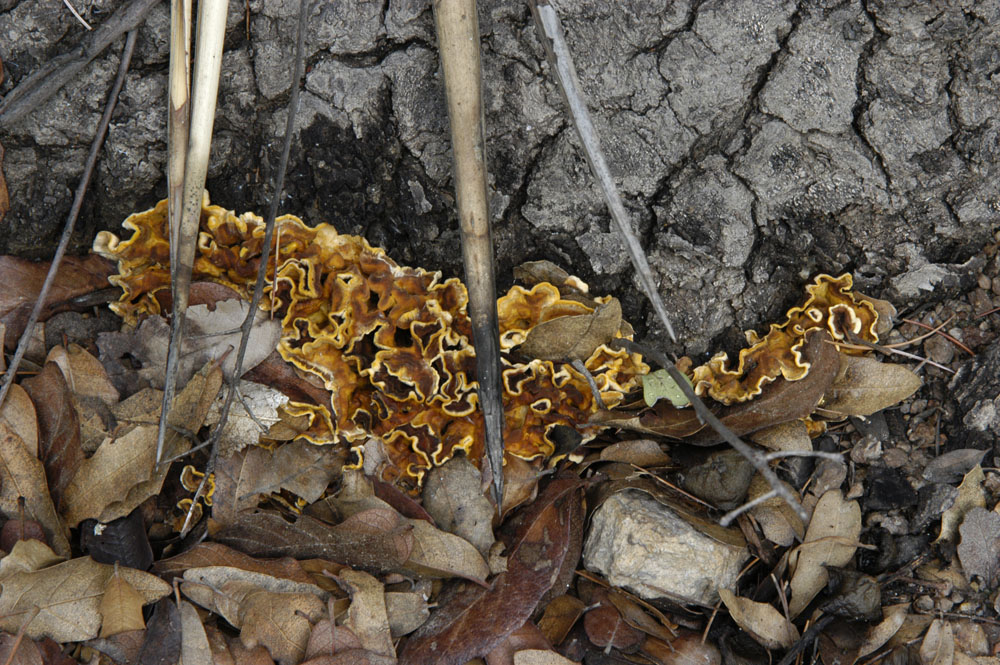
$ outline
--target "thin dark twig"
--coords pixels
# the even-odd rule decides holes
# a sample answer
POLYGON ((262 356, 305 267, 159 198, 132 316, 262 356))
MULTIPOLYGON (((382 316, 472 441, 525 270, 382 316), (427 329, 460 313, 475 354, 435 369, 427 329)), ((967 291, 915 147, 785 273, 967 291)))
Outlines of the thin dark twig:
POLYGON ((74 79, 85 66, 124 33, 134 31, 142 22, 151 8, 161 0, 135 0, 119 9, 97 29, 87 35, 81 43, 70 51, 52 59, 25 79, 13 90, 5 96, 0 106, 0 127, 8 127, 19 121, 28 113, 35 110, 65 85, 74 79))
POLYGON ((591 392, 597 404, 601 410, 606 410, 607 408, 599 389, 591 373, 580 359, 573 359, 571 366, 585 378, 590 386, 591 392))
POLYGON ((624 339, 613 340, 611 345, 647 356, 663 367, 692 404, 700 421, 710 426, 731 446, 747 459, 751 464, 765 479, 777 495, 785 501, 805 521, 809 520, 808 514, 794 496, 778 478, 763 457, 740 439, 713 414, 695 392, 690 384, 664 353, 624 339))
MULTIPOLYGON (((280 203, 299 103, 300 84, 304 73, 304 46, 307 18, 312 2, 308 0, 300 0, 299 15, 292 82, 288 106, 285 135, 277 170, 271 202, 268 214, 255 286, 250 306, 241 328, 242 333, 234 369, 227 382, 227 393, 218 422, 210 438, 211 452, 204 475, 192 502, 192 507, 203 494, 206 483, 214 469, 218 457, 220 436, 226 424, 242 370, 251 330, 262 296, 274 233, 275 222, 280 203)), ((194 511, 188 511, 180 537, 186 536, 190 528, 189 521, 194 511)))
POLYGON ((971 356, 975 356, 975 353, 967 346, 948 333, 941 331, 941 329, 945 324, 935 328, 918 321, 909 319, 903 319, 904 322, 909 323, 930 330, 934 333, 938 334, 960 348, 971 356))
POLYGON ((11 386, 29 343, 73 233, 82 204, 119 95, 122 89, 134 50, 137 32, 135 28, 129 31, 120 61, 119 70, 89 152, 77 190, 58 245, 47 274, 29 317, 24 332, 21 337, 0 388, 0 405, 2 405, 11 386))

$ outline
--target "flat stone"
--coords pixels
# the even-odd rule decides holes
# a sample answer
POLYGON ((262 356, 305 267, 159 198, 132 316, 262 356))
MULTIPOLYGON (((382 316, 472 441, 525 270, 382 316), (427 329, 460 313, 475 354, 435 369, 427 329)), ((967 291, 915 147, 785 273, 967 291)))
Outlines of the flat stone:
POLYGON ((587 569, 605 576, 610 584, 628 588, 646 599, 665 598, 708 605, 717 602, 719 588, 734 589, 742 565, 750 555, 747 549, 722 543, 702 533, 674 512, 645 493, 633 490, 627 490, 609 497, 594 514, 584 547, 584 564, 587 569))

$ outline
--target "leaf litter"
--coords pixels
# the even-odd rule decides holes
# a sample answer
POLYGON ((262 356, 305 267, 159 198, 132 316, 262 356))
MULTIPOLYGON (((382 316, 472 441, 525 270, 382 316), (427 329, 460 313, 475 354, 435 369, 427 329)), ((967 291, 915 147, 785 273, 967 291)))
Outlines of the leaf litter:
MULTIPOLYGON (((177 541, 174 526, 192 500, 175 465, 154 469, 147 444, 159 410, 157 359, 163 350, 152 327, 104 340, 102 362, 78 344, 49 348, 37 376, 15 385, 0 413, 0 499, 7 555, 0 559, 0 609, 5 646, 23 628, 21 651, 39 654, 55 642, 92 644, 112 663, 174 653, 190 662, 379 663, 463 662, 478 657, 490 663, 566 663, 607 656, 639 662, 713 665, 726 653, 750 663, 766 663, 727 637, 735 628, 773 656, 793 652, 811 638, 823 662, 906 652, 923 665, 943 665, 988 656, 1000 640, 988 623, 968 624, 974 610, 996 612, 991 594, 998 581, 999 480, 981 449, 952 446, 940 454, 906 441, 879 441, 885 459, 867 456, 845 417, 870 418, 925 389, 910 366, 828 352, 832 343, 807 347, 815 371, 798 385, 778 381, 749 403, 720 409, 721 419, 772 452, 790 490, 803 493, 812 517, 804 522, 755 475, 746 496, 758 502, 739 523, 757 560, 733 589, 719 589, 719 612, 639 597, 578 568, 587 515, 601 504, 599 487, 604 483, 669 482, 696 465, 687 449, 659 436, 605 435, 589 444, 555 476, 535 462, 509 457, 502 510, 489 503, 476 465, 460 456, 430 472, 419 497, 341 467, 351 460, 348 452, 295 438, 307 429, 284 410, 291 401, 321 401, 323 393, 276 357, 269 324, 259 320, 260 349, 248 378, 264 378, 271 386, 242 383, 250 409, 230 429, 212 481, 213 492, 201 500, 200 544, 177 541), (927 531, 906 532, 906 519, 918 506, 871 510, 866 479, 880 464, 898 468, 916 491, 933 482, 955 490, 958 498, 927 518, 927 531), (853 465, 799 463, 819 445, 842 447, 853 465), (867 586, 876 586, 876 615, 863 617, 867 586), (166 579, 176 581, 182 599, 167 599, 166 579), (155 562, 150 575, 141 550, 151 545, 155 562), (81 556, 84 541, 107 564, 81 556), (832 618, 816 636, 808 629, 823 616, 832 618), (981 626, 978 642, 966 638, 966 625, 981 626), (128 367, 126 348, 141 367, 128 367), (816 409, 817 422, 798 419, 816 409), (880 549, 891 542, 897 558, 880 549)), ((190 355, 190 378, 171 411, 170 449, 179 454, 198 444, 217 407, 216 396, 234 340, 209 336, 190 355)), ((619 410, 598 415, 600 421, 706 446, 713 435, 672 402, 670 387, 649 381, 646 395, 634 393, 619 410)), ((554 320, 530 333, 520 350, 536 356, 583 357, 624 328, 614 300, 590 314, 554 320)), ((226 299, 194 317, 203 331, 225 331, 246 309, 226 299)), ((698 506, 665 485, 655 491, 683 504, 683 518, 707 530, 719 513, 712 507, 698 506)), ((919 437, 926 397, 922 407, 903 411, 905 434, 919 437)), ((13 295, 0 314, 15 327, 25 298, 13 295)), ((559 289, 592 303, 568 276, 559 289)), ((194 470, 203 466, 203 453, 193 453, 194 470)))

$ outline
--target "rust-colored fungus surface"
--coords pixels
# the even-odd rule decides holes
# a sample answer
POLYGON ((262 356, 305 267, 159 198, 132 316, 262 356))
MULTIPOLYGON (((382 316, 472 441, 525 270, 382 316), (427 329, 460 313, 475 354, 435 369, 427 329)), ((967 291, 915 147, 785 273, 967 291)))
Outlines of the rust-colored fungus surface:
MULTIPOLYGON (((483 427, 476 400, 475 361, 465 288, 458 279, 441 280, 440 273, 400 266, 360 237, 340 234, 326 223, 312 228, 291 215, 278 218, 279 253, 269 267, 263 305, 281 319, 284 333, 277 349, 286 361, 321 380, 331 395, 329 404, 289 403, 287 413, 307 418, 308 426, 301 435, 318 445, 342 442, 359 449, 371 437, 382 439, 390 459, 381 472, 383 479, 418 487, 425 472, 462 449, 476 462, 482 455, 483 427)), ((562 298, 557 287, 543 282, 530 289, 514 287, 498 301, 501 334, 507 453, 526 459, 545 458, 554 452, 553 427, 565 424, 591 437, 600 426, 587 424, 597 407, 587 380, 567 363, 521 359, 511 352, 535 325, 562 316, 591 313, 590 305, 562 298)), ((94 251, 119 262, 119 274, 110 279, 125 292, 112 309, 131 324, 162 309, 158 297, 169 294, 169 253, 166 201, 150 210, 130 216, 123 224, 133 235, 125 241, 105 231, 95 239, 94 251)), ((250 213, 239 215, 204 202, 193 278, 225 284, 249 299, 259 263, 264 233, 264 220, 250 213)), ((615 406, 648 369, 641 357, 601 345, 586 362, 608 407, 615 406)))

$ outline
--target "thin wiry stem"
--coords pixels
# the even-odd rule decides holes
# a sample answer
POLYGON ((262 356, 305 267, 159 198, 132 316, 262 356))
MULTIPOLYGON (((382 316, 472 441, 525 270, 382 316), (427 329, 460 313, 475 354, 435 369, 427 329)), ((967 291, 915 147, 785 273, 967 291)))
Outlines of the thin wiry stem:
MULTIPOLYGON (((218 422, 209 440, 211 451, 205 474, 196 492, 182 528, 182 538, 188 533, 194 506, 203 494, 207 480, 213 471, 218 457, 219 441, 228 418, 242 369, 255 315, 260 306, 274 235, 275 223, 283 189, 299 103, 300 84, 304 73, 306 21, 311 4, 310 0, 300 0, 299 15, 291 90, 289 99, 284 140, 276 174, 270 207, 268 213, 255 286, 248 311, 241 327, 241 338, 233 373, 228 379, 227 385, 228 389, 218 422)), ((275 274, 278 267, 276 255, 275 274)))
POLYGON ((641 286, 672 341, 677 340, 642 247, 635 235, 600 145, 599 138, 591 120, 587 105, 580 90, 574 64, 563 34, 561 22, 554 8, 545 0, 531 0, 530 5, 555 79, 568 106, 572 120, 582 144, 584 154, 601 189, 610 213, 619 233, 625 241, 628 252, 641 286))
POLYGON ((764 478, 777 495, 789 505, 804 521, 808 521, 808 514, 797 499, 777 477, 763 456, 746 444, 717 418, 694 391, 691 385, 665 354, 655 349, 644 346, 628 340, 618 339, 610 343, 614 347, 625 348, 630 351, 643 354, 662 366, 668 373, 692 404, 700 421, 711 427, 732 447, 740 453, 764 478))
POLYGON ((115 107, 129 68, 136 41, 137 29, 132 29, 128 34, 121 58, 118 74, 111 91, 83 170, 69 214, 50 266, 7 371, 0 386, 0 406, 2 406, 29 344, 34 330, 73 233, 86 192, 115 107))

